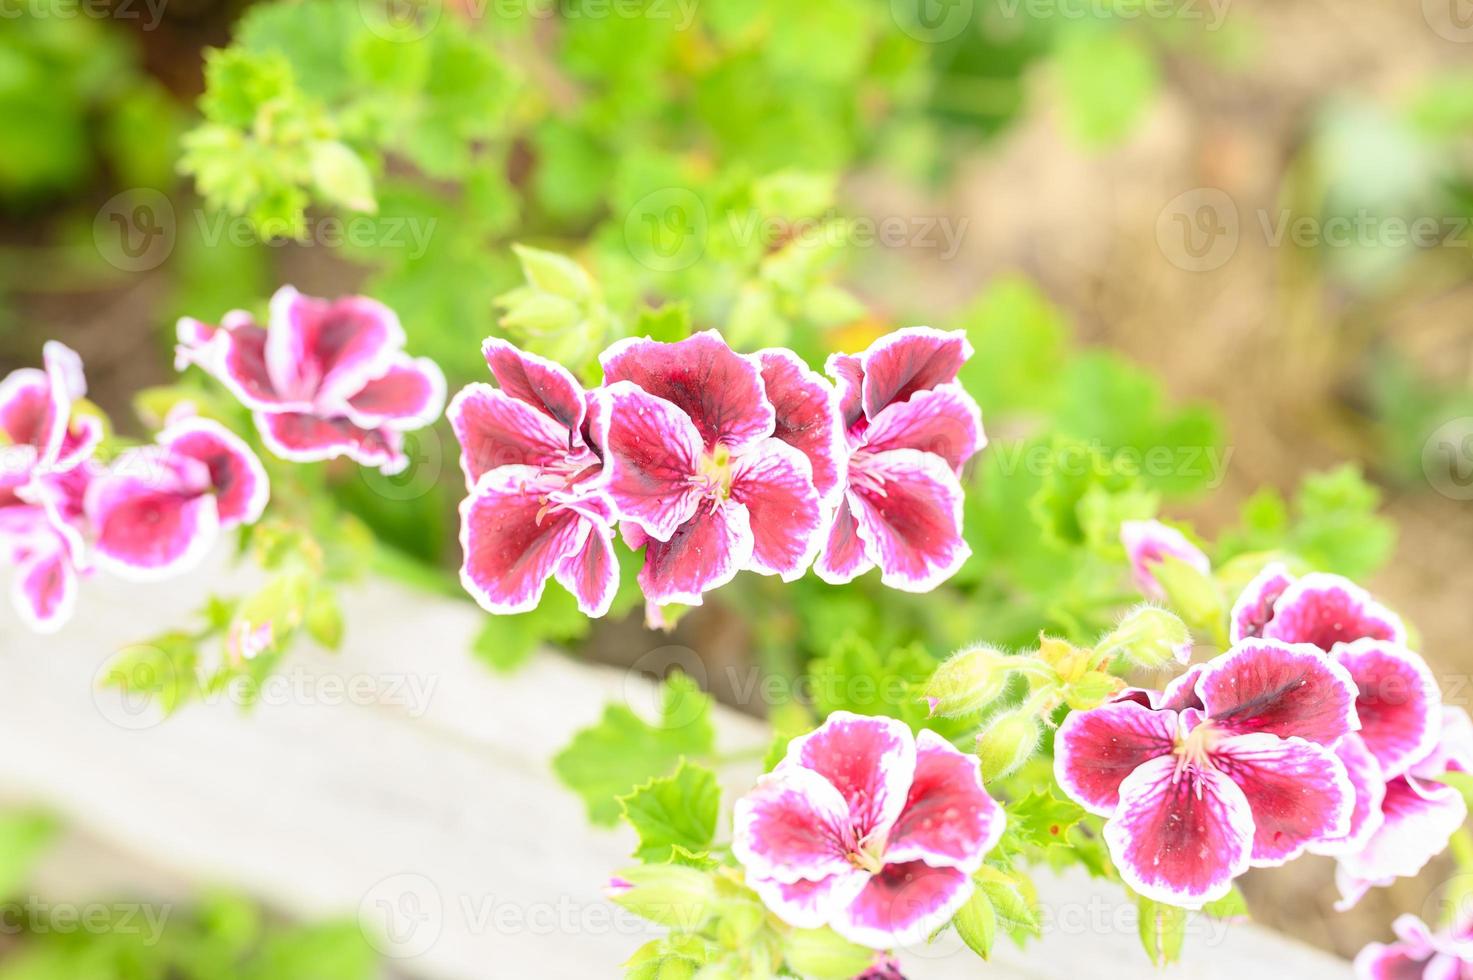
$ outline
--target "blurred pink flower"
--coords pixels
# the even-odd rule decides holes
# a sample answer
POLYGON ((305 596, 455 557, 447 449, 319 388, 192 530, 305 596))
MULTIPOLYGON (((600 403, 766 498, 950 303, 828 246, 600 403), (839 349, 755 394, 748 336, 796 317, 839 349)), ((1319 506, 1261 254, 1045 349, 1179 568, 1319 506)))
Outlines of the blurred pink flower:
POLYGON ((227 313, 218 328, 188 317, 178 322, 178 367, 194 363, 216 377, 255 413, 255 423, 268 449, 281 458, 302 463, 346 457, 389 474, 401 472, 409 461, 402 451, 403 433, 428 426, 438 418, 445 398, 445 378, 436 364, 425 358, 413 358, 403 352, 404 333, 397 316, 380 302, 357 296, 330 301, 304 296, 291 287, 283 287, 271 299, 268 326, 262 329, 245 311, 227 313))

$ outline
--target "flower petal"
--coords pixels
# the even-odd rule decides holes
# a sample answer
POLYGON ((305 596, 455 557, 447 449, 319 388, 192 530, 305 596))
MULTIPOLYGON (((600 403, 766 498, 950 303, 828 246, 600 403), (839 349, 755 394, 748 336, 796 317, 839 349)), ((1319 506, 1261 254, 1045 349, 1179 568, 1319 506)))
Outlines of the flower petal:
POLYGON ((1276 604, 1273 618, 1263 629, 1262 636, 1292 643, 1308 643, 1328 652, 1337 644, 1363 638, 1379 639, 1406 644, 1406 630, 1399 617, 1375 600, 1363 589, 1341 576, 1324 573, 1313 573, 1302 577, 1287 588, 1276 604))
POLYGON ((1211 567, 1209 558, 1178 530, 1154 520, 1123 521, 1120 530, 1120 537, 1131 565, 1134 581, 1142 594, 1155 599, 1166 599, 1165 590, 1157 581, 1152 568, 1169 557, 1178 559, 1204 574, 1210 573, 1211 567))
POLYGON ((113 473, 95 480, 87 490, 86 511, 94 532, 94 555, 98 566, 132 581, 153 581, 190 570, 203 558, 215 541, 219 527, 216 497, 208 493, 208 476, 203 465, 191 460, 162 459, 159 453, 137 450, 120 458, 113 473), (181 463, 189 463, 188 471, 198 467, 199 474, 181 472, 181 463))
POLYGON ((1346 670, 1305 644, 1293 645, 1266 640, 1245 640, 1205 665, 1196 689, 1214 725, 1235 733, 1266 732, 1284 737, 1297 736, 1331 746, 1343 735, 1356 729, 1355 686, 1346 670))
POLYGON ((1473 772, 1473 720, 1464 708, 1443 705, 1439 737, 1432 751, 1411 766, 1410 771, 1412 775, 1433 780, 1447 772, 1473 772))
POLYGON ((790 883, 747 876, 747 883, 758 895, 766 906, 781 920, 794 927, 809 929, 825 926, 849 906, 868 883, 870 876, 865 872, 852 868, 845 872, 829 876, 819 881, 798 880, 790 883))
POLYGON ((1254 866, 1277 866, 1301 854, 1309 844, 1342 836, 1348 831, 1356 794, 1341 763, 1329 748, 1298 738, 1282 738, 1262 732, 1225 738, 1210 750, 1213 764, 1235 782, 1247 798, 1255 830, 1251 859, 1254 866))
POLYGON ((984 789, 977 757, 963 753, 932 731, 922 730, 916 737, 916 768, 904 808, 890 832, 884 859, 890 864, 922 861, 934 867, 953 867, 970 874, 978 870, 986 853, 1000 840, 1006 821, 1001 809, 984 789))
POLYGON ((1128 776, 1147 762, 1173 752, 1177 726, 1177 712, 1150 709, 1132 701, 1121 701, 1084 711, 1071 712, 1060 726, 1054 740, 1054 768, 1059 785, 1072 799, 1091 812, 1108 817, 1118 809, 1120 785, 1128 776))
POLYGON ((1281 562, 1272 562, 1263 568, 1259 573, 1245 588, 1236 601, 1231 614, 1230 629, 1230 640, 1234 643, 1246 638, 1262 637, 1264 628, 1274 616, 1275 604, 1294 581, 1293 577, 1281 562))
POLYGON ((254 420, 266 448, 279 458, 295 462, 318 462, 346 456, 363 466, 378 467, 386 476, 402 471, 409 461, 402 451, 402 435, 394 429, 363 430, 344 417, 326 418, 311 414, 292 412, 257 412, 254 420))
POLYGON ((586 411, 586 401, 583 390, 571 373, 559 363, 522 351, 508 341, 489 337, 483 344, 482 352, 499 387, 511 397, 535 406, 569 430, 576 432, 582 427, 586 411))
POLYGON ((928 592, 953 575, 972 552, 961 536, 963 491, 955 474, 942 458, 909 448, 874 454, 856 454, 851 461, 851 492, 848 497, 868 556, 882 569, 882 582, 889 587, 912 592, 928 592))
POLYGON ((1241 789, 1224 774, 1189 766, 1178 772, 1176 757, 1164 756, 1145 762, 1120 784, 1118 812, 1105 824, 1104 835, 1115 865, 1123 880, 1141 896, 1191 910, 1227 894, 1233 879, 1249 868, 1254 832, 1252 811, 1241 789))
POLYGON ((839 416, 838 397, 833 386, 789 350, 774 347, 757 353, 765 393, 775 412, 775 437, 801 451, 810 463, 814 486, 826 503, 831 503, 842 490, 847 452, 847 444, 839 416))
POLYGON ((438 419, 445 404, 446 384, 443 373, 435 362, 427 358, 414 358, 400 354, 384 374, 368 382, 347 400, 346 413, 359 427, 371 429, 383 426, 407 431, 426 427, 438 419))
POLYGON ((861 840, 889 831, 905 807, 916 766, 917 752, 915 740, 908 726, 896 719, 863 716, 843 711, 831 713, 819 729, 791 741, 779 769, 802 767, 819 773, 835 786, 848 805, 851 825, 861 840))
POLYGON ((1359 852, 1382 824, 1384 818, 1381 809, 1385 796, 1386 784, 1378 762, 1366 747, 1358 733, 1352 733, 1342 738, 1335 746, 1334 751, 1345 770, 1354 792, 1354 801, 1349 824, 1344 835, 1312 844, 1309 849, 1312 853, 1334 855, 1359 852))
POLYGON ((70 619, 75 610, 77 595, 77 576, 68 558, 65 546, 59 540, 50 547, 37 552, 19 565, 12 587, 12 596, 15 607, 31 630, 37 633, 48 634, 56 632, 70 619))
POLYGON ((819 578, 831 584, 845 584, 874 567, 874 562, 866 552, 865 542, 859 537, 857 523, 850 500, 853 495, 846 493, 840 500, 839 506, 831 522, 814 567, 819 578))
POLYGON ((786 884, 801 880, 818 882, 835 875, 845 875, 855 869, 847 858, 859 845, 851 823, 848 804, 831 782, 813 770, 794 766, 781 768, 760 778, 754 789, 737 801, 734 808, 732 852, 752 876, 786 884))
POLYGON ((745 507, 732 502, 721 504, 702 500, 691 518, 677 528, 667 542, 652 538, 646 546, 645 561, 638 580, 647 599, 662 605, 673 603, 697 605, 702 604, 702 594, 726 584, 752 560, 754 540, 750 516, 745 507))
POLYGON ((748 510, 754 541, 753 553, 747 568, 766 575, 780 574, 785 582, 801 577, 813 560, 823 540, 824 514, 819 495, 811 479, 809 461, 798 449, 775 438, 757 445, 736 459, 732 467, 731 498, 748 510))
POLYGON ((619 579, 617 560, 613 547, 613 529, 602 521, 586 520, 589 530, 582 548, 566 557, 556 566, 554 574, 558 582, 576 598, 580 611, 592 618, 599 618, 607 613, 617 590, 619 579))
POLYGON ((874 417, 864 436, 865 448, 871 452, 908 448, 941 456, 959 476, 964 465, 986 442, 979 408, 975 400, 958 384, 948 384, 918 392, 904 402, 892 403, 874 417))
POLYGON ((598 443, 605 447, 605 467, 602 486, 620 518, 637 524, 657 540, 667 540, 695 514, 701 495, 692 483, 703 451, 700 433, 685 412, 671 402, 650 394, 630 382, 616 382, 603 389, 597 417, 599 428, 598 443))
POLYGON ((578 553, 589 530, 581 516, 573 509, 549 507, 546 489, 538 485, 538 470, 525 466, 503 466, 486 473, 460 506, 462 555, 461 580, 465 589, 487 610, 499 615, 526 612, 539 605, 546 583, 566 557, 578 553))
MULTIPOLYGON (((452 400, 446 413, 461 449, 460 462, 470 487, 486 473, 502 465, 552 466, 570 457, 570 432, 558 422, 527 403, 483 383, 473 383, 461 389, 452 400)), ((590 465, 597 461, 587 454, 590 465)))
POLYGON ((351 296, 332 301, 308 297, 288 285, 277 291, 270 303, 270 319, 264 354, 266 370, 276 392, 320 406, 337 407, 391 367, 406 339, 396 314, 386 306, 367 297, 351 296))
POLYGON ((1381 882, 1391 878, 1416 875, 1435 856, 1445 849, 1451 836, 1463 823, 1467 815, 1466 806, 1458 791, 1449 786, 1405 777, 1398 777, 1388 782, 1382 808, 1384 821, 1358 853, 1340 856, 1341 867, 1352 877, 1371 882, 1381 882))
POLYGON ((1336 647, 1335 658, 1348 672, 1357 686, 1356 710, 1360 723, 1360 736, 1387 777, 1397 775, 1433 750, 1437 743, 1442 717, 1441 693, 1437 682, 1420 656, 1394 643, 1371 639, 1362 639, 1336 647))
POLYGON ((910 327, 893 332, 876 341, 860 356, 863 366, 862 405, 865 416, 873 421, 890 404, 907 400, 917 392, 955 382, 962 365, 971 357, 973 350, 963 331, 946 332, 927 327, 910 327))
POLYGON ((667 400, 689 415, 708 451, 720 444, 736 451, 774 435, 775 412, 765 395, 761 376, 755 361, 734 352, 716 331, 709 330, 674 343, 663 343, 644 338, 628 338, 613 344, 601 357, 606 385, 621 381, 631 382, 654 396, 667 400))
POLYGON ((863 363, 858 355, 836 353, 830 355, 825 364, 825 372, 835 380, 836 389, 839 397, 840 421, 846 432, 862 429, 861 422, 867 423, 862 408, 862 391, 864 376, 863 363))
POLYGON ((871 876, 862 891, 831 924, 835 931, 852 942, 877 949, 921 943, 953 917, 971 897, 974 886, 969 874, 952 868, 937 868, 917 862, 888 864, 877 874, 871 876))
MULTIPOLYGON (((308 411, 313 407, 310 398, 290 396, 279 392, 267 370, 266 361, 267 331, 252 323, 244 322, 226 331, 217 366, 219 380, 249 409, 265 412, 308 411)), ((198 362, 203 367, 209 368, 208 358, 198 362)))
POLYGON ((221 528, 253 523, 260 518, 269 499, 269 481, 261 462, 245 441, 213 420, 195 417, 175 422, 157 436, 157 442, 171 453, 198 460, 207 467, 211 486, 216 496, 217 513, 221 528))

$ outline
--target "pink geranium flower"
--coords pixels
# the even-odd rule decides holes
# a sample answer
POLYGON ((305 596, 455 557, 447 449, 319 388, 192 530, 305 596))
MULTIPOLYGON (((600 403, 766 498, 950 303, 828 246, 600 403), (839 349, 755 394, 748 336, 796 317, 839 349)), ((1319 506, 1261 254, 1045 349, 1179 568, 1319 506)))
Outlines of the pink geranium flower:
POLYGON ((833 394, 791 360, 771 352, 763 359, 743 357, 731 350, 716 332, 709 330, 673 344, 633 338, 615 344, 601 358, 605 373, 593 432, 606 457, 601 489, 626 527, 631 545, 647 547, 640 583, 649 602, 699 604, 703 593, 728 582, 742 569, 794 579, 802 575, 816 552, 824 518, 820 481, 837 483, 839 464, 832 454, 831 426, 822 416, 831 409, 833 394), (782 437, 769 388, 784 405, 782 437))
POLYGON ((973 351, 964 334, 917 327, 900 330, 880 339, 860 355, 833 355, 827 369, 838 381, 842 420, 850 453, 847 480, 814 570, 826 581, 843 584, 878 565, 885 585, 906 591, 927 592, 954 574, 971 552, 961 535, 963 490, 959 477, 967 460, 985 445, 979 408, 957 381, 958 372, 973 351))
POLYGON ((1357 688, 1356 708, 1361 727, 1334 746, 1356 794, 1352 817, 1345 834, 1315 843, 1310 850, 1339 857, 1337 874, 1344 906, 1353 905, 1370 887, 1388 884, 1396 877, 1414 874, 1446 846, 1450 835, 1467 817, 1461 794, 1434 779, 1449 767, 1473 766, 1473 735, 1465 713, 1443 708, 1440 688, 1423 658, 1406 647, 1407 631, 1399 618, 1358 586, 1340 576, 1315 572, 1298 579, 1277 563, 1266 567, 1248 586, 1233 608, 1231 627, 1233 637, 1261 636, 1311 645, 1345 668, 1357 688))
POLYGON ((81 555, 74 549, 72 541, 55 527, 43 506, 15 504, 0 508, 0 560, 14 568, 11 592, 13 605, 29 628, 38 633, 54 633, 69 620, 75 609, 81 555))
POLYGON ((1233 879, 1252 866, 1274 866, 1288 861, 1314 843, 1346 834, 1355 800, 1350 780, 1331 747, 1356 728, 1355 687, 1345 669, 1308 646, 1250 639, 1197 669, 1190 691, 1179 687, 1153 705, 1137 695, 1066 717, 1055 738, 1055 772, 1062 789, 1088 810, 1107 817, 1104 836, 1121 877, 1140 895, 1194 909, 1227 893, 1233 879))
POLYGON ((73 415, 74 404, 86 395, 86 383, 80 358, 66 346, 51 340, 43 348, 44 370, 25 368, 10 373, 0 385, 0 429, 5 444, 0 462, 0 560, 14 568, 11 590, 13 604, 29 627, 42 634, 56 631, 69 619, 75 607, 79 572, 84 566, 83 543, 74 499, 89 479, 91 457, 101 439, 102 427, 97 417, 73 415))
POLYGON ((1166 592, 1155 576, 1154 568, 1169 558, 1180 560, 1203 574, 1211 574, 1210 559, 1178 530, 1154 520, 1122 522, 1120 532, 1121 540, 1130 562, 1134 581, 1144 596, 1159 600, 1166 599, 1166 592))
POLYGON ((1452 928, 1434 932, 1414 915, 1406 914, 1396 918, 1392 928, 1399 940, 1391 944, 1372 943, 1363 948, 1354 960, 1354 972, 1358 980, 1462 980, 1473 976, 1473 923, 1464 922, 1452 928))
POLYGON ((1466 804, 1458 790, 1437 780, 1446 772, 1473 772, 1473 723, 1464 709, 1444 707, 1441 714, 1438 736, 1431 749, 1398 774, 1384 779, 1374 766, 1363 772, 1357 782, 1357 813, 1365 812, 1359 832, 1343 846, 1327 848, 1326 853, 1338 854, 1337 882, 1341 895, 1338 909, 1351 908, 1371 887, 1388 886, 1398 877, 1413 876, 1447 847, 1449 840, 1467 818, 1466 804))
POLYGON ((1328 652, 1340 644, 1366 638, 1405 644, 1407 637, 1405 627, 1400 618, 1375 600, 1363 589, 1341 576, 1325 573, 1313 573, 1295 579, 1281 563, 1271 563, 1251 582, 1238 599, 1232 612, 1230 627, 1232 642, 1251 637, 1262 637, 1292 643, 1308 643, 1328 652))
POLYGON ((835 712, 819 729, 790 743, 785 759, 735 806, 733 853, 746 868, 747 882, 780 919, 798 928, 830 927, 853 942, 879 949, 921 941, 948 921, 972 894, 972 875, 1003 833, 1004 814, 982 787, 978 759, 962 753, 930 730, 916 736, 897 720, 835 712))
POLYGON ((289 461, 309 462, 346 457, 389 474, 401 471, 409 462, 402 450, 404 432, 426 427, 439 417, 445 394, 445 380, 438 366, 426 358, 413 358, 403 352, 404 333, 396 315, 384 305, 362 296, 329 301, 305 296, 285 286, 271 298, 269 324, 264 329, 242 310, 227 314, 218 328, 187 317, 178 322, 179 364, 195 363, 222 381, 253 412, 262 439, 274 454, 289 461))
POLYGON ((86 395, 86 386, 81 360, 75 352, 57 341, 48 341, 43 348, 44 369, 22 368, 11 372, 0 384, 0 431, 5 439, 3 474, 31 476, 70 469, 91 456, 102 438, 100 421, 91 415, 74 415, 72 410, 75 403, 86 395))
POLYGON ((612 542, 611 513, 596 485, 603 463, 589 440, 587 395, 571 374, 559 364, 521 351, 509 343, 492 338, 482 348, 498 387, 476 383, 458 392, 447 413, 461 447, 461 463, 470 493, 461 506, 462 583, 484 608, 497 613, 517 613, 537 607, 548 579, 554 577, 577 598, 580 610, 591 617, 605 614, 617 589, 618 573, 612 542))
POLYGON ((215 543, 221 530, 258 520, 270 495, 267 478, 259 459, 241 439, 216 422, 201 417, 176 420, 157 436, 156 445, 125 451, 108 471, 95 477, 85 489, 84 510, 98 566, 130 580, 151 581, 182 573, 197 564, 215 543))

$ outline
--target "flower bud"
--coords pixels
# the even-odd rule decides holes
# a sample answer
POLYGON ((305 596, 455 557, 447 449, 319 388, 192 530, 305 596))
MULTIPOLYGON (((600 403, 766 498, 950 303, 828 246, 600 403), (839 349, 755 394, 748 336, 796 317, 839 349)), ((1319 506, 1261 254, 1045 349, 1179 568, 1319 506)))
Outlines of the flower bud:
POLYGON ((701 927, 708 919, 716 899, 714 882, 708 873, 680 865, 639 865, 621 872, 609 882, 605 892, 608 898, 624 908, 651 921, 683 931, 692 931, 701 927))
POLYGON ((1164 592, 1170 605, 1185 622, 1199 629, 1220 631, 1228 613, 1227 603, 1220 587, 1209 572, 1205 572, 1174 556, 1167 556, 1153 567, 1154 576, 1164 592))
POLYGON ((988 646, 978 646, 960 651, 938 666, 927 684, 924 692, 932 716, 954 717, 980 710, 1000 696, 1005 688, 1011 672, 1009 657, 988 646))
POLYGON ((851 943, 828 928, 813 929, 794 929, 783 938, 782 953, 787 966, 795 973, 818 980, 847 980, 864 972, 871 964, 875 955, 873 950, 851 943))
POLYGON ((593 281, 586 271, 574 260, 559 254, 517 244, 512 247, 519 260, 526 280, 537 291, 570 300, 581 301, 592 297, 595 290, 593 281))
POLYGON ((1184 664, 1189 661, 1192 650, 1192 639, 1186 624, 1176 615, 1164 609, 1144 604, 1129 612, 1115 629, 1100 641, 1096 649, 1101 657, 1112 659, 1117 656, 1125 656, 1132 664, 1149 669, 1157 669, 1173 661, 1184 664))
POLYGON ((1000 779, 1016 771, 1034 754, 1039 744, 1040 732, 1037 719, 1019 709, 998 715, 977 738, 977 746, 984 782, 1000 779))

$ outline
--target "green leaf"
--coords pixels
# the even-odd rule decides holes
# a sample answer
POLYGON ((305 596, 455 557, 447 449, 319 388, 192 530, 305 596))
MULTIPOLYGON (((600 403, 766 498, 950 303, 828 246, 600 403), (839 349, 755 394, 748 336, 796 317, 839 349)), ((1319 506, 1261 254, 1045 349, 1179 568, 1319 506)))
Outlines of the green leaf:
POLYGON ((311 144, 309 165, 314 189, 324 201, 358 212, 373 213, 377 208, 372 176, 362 158, 341 141, 325 140, 311 144))
POLYGON ((1030 849, 1045 849, 1071 846, 1069 831, 1084 818, 1085 812, 1073 802, 1056 798, 1047 789, 1035 789, 1005 807, 1007 816, 1004 838, 998 847, 1003 855, 1026 852, 1030 849))
POLYGON ((1048 410, 1057 403, 1070 330, 1065 317, 1032 282, 1021 276, 1003 276, 993 281, 955 325, 964 330, 976 353, 963 367, 959 379, 989 415, 1048 410))
POLYGON ((1124 520, 1154 517, 1157 496, 1143 487, 1137 475, 1117 458, 1105 455, 1093 446, 1073 439, 1055 437, 1044 461, 1043 481, 1030 502, 1030 509, 1047 542, 1058 548, 1069 549, 1084 545, 1100 551, 1113 552, 1118 550, 1119 526, 1124 520))
POLYGON ((927 721, 928 709, 923 699, 925 683, 934 671, 935 663, 919 646, 896 648, 882 656, 868 641, 853 633, 847 633, 831 646, 828 654, 813 661, 809 668, 814 705, 823 716, 842 709, 865 715, 887 715, 919 726, 927 721))
POLYGON ((720 791, 715 774, 710 770, 682 759, 673 775, 654 778, 628 795, 619 798, 624 818, 638 833, 640 842, 634 856, 647 863, 671 861, 677 847, 693 854, 709 849, 714 838, 719 807, 720 791))
POLYGON ((0 897, 11 898, 24 886, 34 866, 55 836, 58 828, 54 819, 41 813, 22 811, 0 813, 0 897))
POLYGON ((966 945, 984 959, 988 959, 995 941, 998 925, 996 910, 986 891, 979 888, 974 890, 970 899, 956 915, 954 925, 966 945))
POLYGON ((1203 908, 1204 914, 1217 919, 1229 919, 1233 920, 1246 919, 1249 915, 1249 909, 1246 900, 1238 887, 1234 885, 1227 894, 1221 898, 1205 904, 1203 908))
POLYGON ((1159 903, 1141 896, 1137 896, 1139 935, 1144 949, 1151 962, 1157 966, 1165 966, 1178 961, 1183 945, 1188 912, 1183 909, 1159 903))
POLYGON ((656 723, 646 722, 624 704, 609 704, 600 722, 577 733, 570 744, 553 759, 553 766, 560 779, 583 798, 592 822, 609 826, 618 820, 621 810, 618 798, 650 779, 670 772, 682 756, 703 756, 714 749, 714 731, 710 717, 711 701, 688 676, 675 673, 665 681, 661 717, 656 723))
POLYGON ((335 591, 329 587, 321 586, 313 591, 306 610, 305 627, 313 640, 326 649, 335 651, 341 648, 344 631, 344 621, 342 611, 335 591))
POLYGON ((1056 62, 1064 103, 1066 121, 1073 132, 1087 146, 1102 146, 1117 142, 1126 136, 1154 97, 1159 84, 1158 71, 1153 57, 1138 35, 1127 32, 1087 27, 1067 32, 1056 53, 1056 62))
POLYGON ((1020 943, 1030 936, 1036 937, 1042 935, 1042 927, 1031 882, 1023 875, 1006 872, 985 864, 974 877, 978 887, 987 897, 995 911, 999 926, 1010 934, 1016 942, 1020 943))
POLYGON ((645 306, 640 309, 633 332, 633 336, 647 336, 652 339, 663 342, 675 342, 690 336, 692 329, 692 324, 689 304, 683 301, 667 303, 657 308, 645 306))

